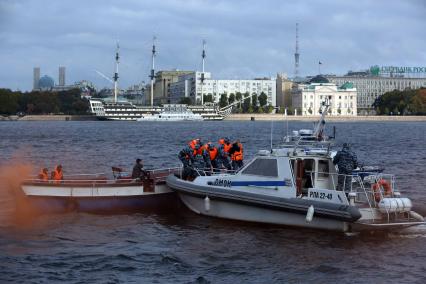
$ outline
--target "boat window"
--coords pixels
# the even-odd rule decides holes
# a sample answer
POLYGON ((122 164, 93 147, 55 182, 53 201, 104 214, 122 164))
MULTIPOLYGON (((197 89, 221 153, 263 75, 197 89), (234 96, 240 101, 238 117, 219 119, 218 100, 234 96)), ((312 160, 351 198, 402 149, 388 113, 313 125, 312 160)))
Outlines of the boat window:
POLYGON ((277 161, 276 159, 261 159, 261 158, 254 161, 246 168, 242 171, 243 174, 254 175, 263 176, 276 177, 278 176, 278 172, 277 161))
POLYGON ((320 178, 324 177, 328 177, 329 175, 329 164, 328 160, 319 160, 318 163, 318 177, 320 178))

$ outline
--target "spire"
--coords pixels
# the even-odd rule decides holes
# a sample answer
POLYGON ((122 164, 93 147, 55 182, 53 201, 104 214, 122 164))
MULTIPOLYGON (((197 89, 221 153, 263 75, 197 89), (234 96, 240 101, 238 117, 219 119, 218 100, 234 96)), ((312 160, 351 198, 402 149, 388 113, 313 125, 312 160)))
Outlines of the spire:
POLYGON ((156 38, 154 35, 153 39, 152 52, 152 67, 150 76, 151 80, 151 87, 150 91, 151 95, 150 100, 151 108, 153 105, 153 91, 154 87, 155 71, 155 59, 156 51, 155 44, 156 38))
POLYGON ((296 23, 296 39, 295 48, 295 52, 294 56, 295 56, 294 78, 298 77, 299 73, 299 55, 300 57, 299 50, 298 33, 298 23, 296 23))
POLYGON ((118 81, 119 75, 118 77, 119 63, 119 58, 120 60, 119 51, 119 42, 117 41, 116 53, 115 57, 116 65, 116 69, 114 75, 114 100, 115 104, 117 102, 118 88, 118 81))

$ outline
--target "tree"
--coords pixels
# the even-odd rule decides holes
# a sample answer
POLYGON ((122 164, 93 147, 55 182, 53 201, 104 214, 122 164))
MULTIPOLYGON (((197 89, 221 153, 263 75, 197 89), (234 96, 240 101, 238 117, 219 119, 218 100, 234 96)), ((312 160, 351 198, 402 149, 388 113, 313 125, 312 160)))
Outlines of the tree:
POLYGON ((258 100, 259 100, 259 104, 262 108, 263 107, 267 105, 267 95, 263 92, 259 95, 258 100))
POLYGON ((206 94, 208 95, 203 95, 203 99, 204 103, 209 102, 213 103, 211 102, 213 102, 213 98, 212 94, 206 94))
POLYGON ((245 100, 244 98, 242 109, 243 109, 243 112, 248 112, 249 108, 251 105, 249 95, 249 93, 245 93, 244 96, 245 100))
POLYGON ((219 106, 222 108, 226 106, 227 106, 228 98, 226 93, 222 93, 224 94, 221 94, 219 102, 219 106))
POLYGON ((236 95, 236 101, 240 101, 239 106, 240 110, 242 107, 241 101, 242 97, 242 94, 239 92, 237 92, 236 95))
POLYGON ((231 104, 235 102, 235 94, 231 93, 228 99, 228 103, 231 104))
POLYGON ((258 107, 257 104, 258 106, 258 99, 257 94, 253 93, 252 98, 251 96, 251 100, 252 104, 251 104, 254 111, 257 111, 258 107))
POLYGON ((192 103, 192 101, 190 97, 182 97, 179 102, 181 104, 191 105, 192 103))
POLYGON ((0 89, 0 114, 12 115, 17 113, 19 109, 19 104, 20 96, 23 95, 19 92, 12 92, 11 90, 7 89, 0 89))

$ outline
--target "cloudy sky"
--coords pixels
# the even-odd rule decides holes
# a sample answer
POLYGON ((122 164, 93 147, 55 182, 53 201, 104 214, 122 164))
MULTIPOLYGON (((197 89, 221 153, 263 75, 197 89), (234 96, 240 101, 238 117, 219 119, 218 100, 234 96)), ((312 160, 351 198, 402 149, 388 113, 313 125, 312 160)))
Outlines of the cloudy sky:
POLYGON ((156 70, 201 70, 202 38, 207 41, 206 71, 211 71, 213 77, 219 79, 247 79, 263 76, 270 77, 281 71, 293 77, 294 69, 295 35, 295 24, 299 22, 300 75, 310 75, 318 73, 318 61, 322 61, 321 72, 342 74, 349 70, 367 69, 371 65, 426 66, 426 0, 357 0, 353 1, 327 0, 253 0, 163 0, 159 1, 137 0, 61 0, 0 0, 0 88, 27 90, 32 89, 32 71, 34 66, 41 67, 41 75, 49 75, 58 81, 58 66, 67 66, 66 83, 87 79, 99 87, 110 86, 109 82, 98 75, 94 70, 98 70, 111 78, 114 71, 114 52, 117 39, 121 45, 120 86, 125 87, 148 80, 150 56, 153 35, 157 36, 156 70))

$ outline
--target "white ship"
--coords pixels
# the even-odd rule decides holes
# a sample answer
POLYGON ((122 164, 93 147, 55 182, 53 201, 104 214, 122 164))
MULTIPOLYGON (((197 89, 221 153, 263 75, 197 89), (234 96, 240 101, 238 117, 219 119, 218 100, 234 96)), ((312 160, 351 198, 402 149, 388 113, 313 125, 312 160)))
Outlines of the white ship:
POLYGON ((159 113, 152 115, 144 115, 140 118, 137 119, 137 121, 204 121, 203 117, 199 114, 195 114, 187 108, 187 105, 181 104, 168 104, 164 106, 163 110, 159 113))
MULTIPOLYGON (((135 121, 144 117, 150 116, 159 115, 165 111, 165 107, 155 106, 152 107, 148 106, 139 106, 127 101, 117 101, 116 103, 112 102, 109 103, 99 99, 90 99, 90 110, 99 120, 126 120, 135 121)), ((222 120, 231 113, 231 108, 220 109, 214 104, 208 103, 203 105, 180 105, 186 107, 188 111, 192 112, 193 114, 201 116, 203 120, 222 120)))

